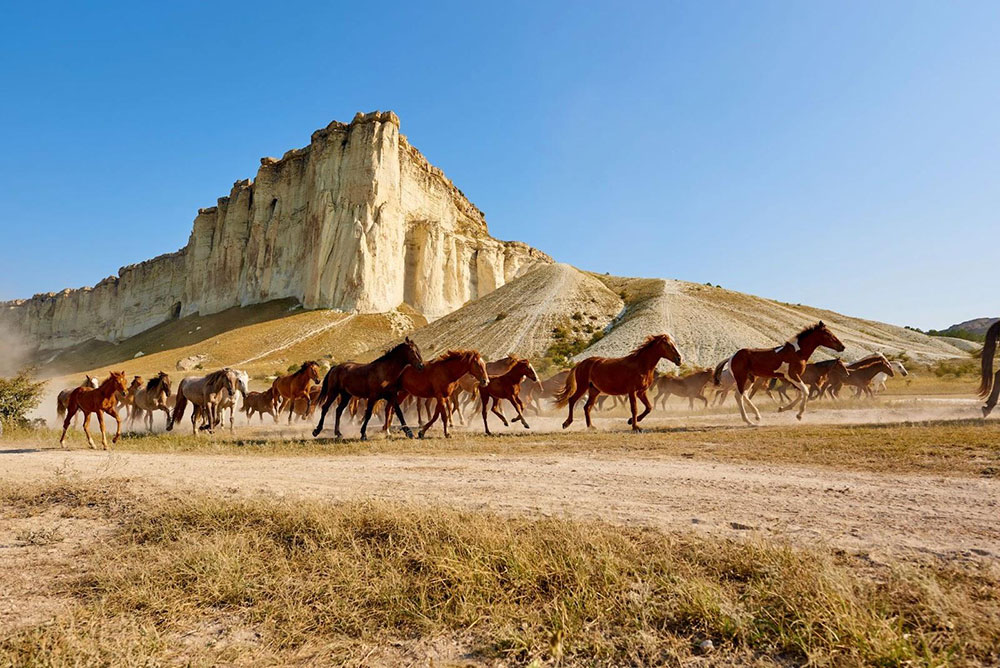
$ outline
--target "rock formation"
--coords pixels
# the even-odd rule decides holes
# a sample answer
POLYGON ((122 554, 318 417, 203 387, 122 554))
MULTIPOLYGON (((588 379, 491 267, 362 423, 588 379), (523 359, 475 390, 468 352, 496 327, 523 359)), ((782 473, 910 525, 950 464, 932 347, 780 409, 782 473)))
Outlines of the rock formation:
POLYGON ((309 146, 287 152, 281 159, 263 158, 255 180, 236 181, 229 196, 220 198, 216 206, 199 210, 186 248, 120 270, 118 277, 110 277, 89 288, 51 293, 0 304, 0 322, 44 349, 56 349, 92 339, 117 342, 166 320, 194 313, 209 314, 233 307, 292 297, 308 308, 331 308, 364 313, 386 312, 405 302, 432 321, 552 260, 524 243, 498 241, 489 235, 483 214, 438 169, 434 167, 399 133, 399 120, 393 112, 358 114, 350 124, 335 122, 313 134, 309 146))

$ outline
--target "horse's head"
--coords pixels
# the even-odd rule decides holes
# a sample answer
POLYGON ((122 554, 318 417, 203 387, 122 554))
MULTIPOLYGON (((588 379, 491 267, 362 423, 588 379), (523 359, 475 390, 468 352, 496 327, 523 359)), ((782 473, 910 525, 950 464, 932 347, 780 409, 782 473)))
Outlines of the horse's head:
POLYGON ((236 388, 238 381, 236 373, 231 369, 227 367, 222 370, 223 386, 227 391, 231 397, 234 397, 236 393, 236 388))
POLYGON ((664 333, 650 337, 649 342, 660 357, 669 360, 679 367, 681 364, 681 356, 669 334, 664 333))
POLYGON ((533 366, 528 359, 518 359, 513 368, 521 377, 526 377, 533 381, 537 382, 538 378, 537 374, 533 366))
POLYGON ((908 373, 904 366, 901 362, 897 361, 893 361, 890 365, 900 372, 901 376, 905 377, 908 376, 908 373))
POLYGON ((316 383, 320 383, 322 379, 319 364, 315 361, 310 361, 303 363, 302 370, 306 371, 311 380, 316 383))
POLYGON ((419 349, 414 341, 413 341, 407 336, 399 347, 402 351, 406 362, 419 370, 423 370, 424 364, 419 349))
POLYGON ((143 383, 143 380, 141 376, 135 375, 132 381, 128 388, 128 392, 133 393, 142 387, 143 383))
POLYGON ((469 358, 470 373, 478 382, 480 386, 486 386, 489 382, 489 377, 486 364, 479 353, 474 351, 471 351, 469 358))
POLYGON ((110 383, 116 392, 126 393, 128 389, 125 373, 124 371, 111 371, 109 377, 106 382, 110 383))
POLYGON ((248 393, 249 377, 248 372, 241 370, 235 371, 237 379, 237 390, 244 396, 248 393))
POLYGON ((171 385, 171 379, 167 373, 160 371, 157 377, 160 386, 167 397, 170 397, 172 392, 171 385))
POLYGON ((99 387, 100 383, 99 379, 90 375, 86 375, 84 384, 81 385, 81 387, 87 387, 95 389, 99 387))
MULTIPOLYGON (((812 337, 816 343, 817 346, 821 346, 829 348, 838 352, 842 352, 846 349, 844 345, 821 320, 818 324, 808 329, 799 336, 803 338, 812 337)), ((800 345, 803 340, 800 339, 800 345)))
POLYGON ((883 372, 887 374, 890 377, 894 377, 895 375, 892 364, 884 357, 879 361, 879 365, 883 372))
POLYGON ((848 369, 841 359, 837 358, 830 367, 827 377, 830 382, 843 382, 848 377, 849 373, 848 369))

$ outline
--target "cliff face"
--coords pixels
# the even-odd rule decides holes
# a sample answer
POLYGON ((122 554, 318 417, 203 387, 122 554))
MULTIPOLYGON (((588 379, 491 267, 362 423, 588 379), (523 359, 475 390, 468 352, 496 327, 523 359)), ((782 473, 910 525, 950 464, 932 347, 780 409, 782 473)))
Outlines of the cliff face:
POLYGON ((406 302, 429 319, 440 317, 552 259, 520 242, 501 242, 489 236, 483 214, 399 133, 399 119, 391 112, 358 115, 349 125, 336 122, 314 133, 308 147, 287 152, 281 159, 263 158, 256 179, 236 182, 229 196, 219 199, 217 206, 199 210, 186 248, 124 269, 90 289, 68 290, 0 304, 0 322, 44 349, 60 348, 91 339, 118 341, 169 319, 198 312, 204 314, 291 296, 310 308, 331 308, 368 313, 385 312, 406 302))

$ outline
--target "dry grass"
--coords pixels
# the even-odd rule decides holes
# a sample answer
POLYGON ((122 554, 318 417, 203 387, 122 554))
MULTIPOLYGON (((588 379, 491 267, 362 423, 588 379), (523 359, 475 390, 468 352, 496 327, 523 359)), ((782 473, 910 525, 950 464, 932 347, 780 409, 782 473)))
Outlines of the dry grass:
MULTIPOLYGON (((226 432, 195 437, 182 432, 148 435, 126 435, 113 450, 133 452, 165 452, 262 456, 392 454, 448 455, 520 454, 541 455, 585 453, 594 454, 681 457, 707 461, 793 465, 847 470, 900 473, 914 472, 956 476, 1000 476, 1000 421, 957 420, 879 425, 798 425, 753 428, 706 426, 651 428, 637 436, 616 425, 615 431, 536 433, 517 428, 495 438, 476 433, 456 431, 451 439, 409 440, 397 435, 387 439, 376 435, 372 441, 313 439, 305 435, 280 436, 280 431, 257 432, 254 428, 238 428, 233 436, 226 432)), ((58 432, 23 432, 4 437, 5 442, 26 446, 58 443, 58 432)), ((71 430, 70 447, 86 447, 81 432, 71 430)))
POLYGON ((849 555, 804 551, 777 544, 729 541, 567 520, 507 519, 488 514, 381 503, 330 504, 262 499, 235 501, 206 497, 132 499, 113 483, 102 493, 67 482, 45 487, 0 489, 6 511, 30 512, 60 504, 96 504, 118 527, 107 543, 86 556, 87 568, 70 588, 77 605, 48 624, 24 629, 0 641, 0 665, 144 665, 160 663, 399 663, 401 649, 432 639, 446 639, 441 663, 464 661, 524 665, 534 661, 575 665, 678 664, 691 658, 706 638, 716 645, 709 658, 720 664, 786 662, 822 665, 988 665, 1000 660, 1000 577, 989 565, 898 564, 876 568, 849 555))

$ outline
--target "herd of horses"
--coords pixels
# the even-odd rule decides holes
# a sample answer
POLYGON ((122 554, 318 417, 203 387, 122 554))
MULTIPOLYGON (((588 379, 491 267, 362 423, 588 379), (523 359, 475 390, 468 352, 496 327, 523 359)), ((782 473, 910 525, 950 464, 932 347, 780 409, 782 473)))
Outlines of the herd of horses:
MULTIPOLYGON (((446 438, 454 415, 464 424, 466 410, 477 401, 486 434, 491 434, 487 416, 491 411, 506 426, 515 421, 528 428, 526 409, 541 413, 545 400, 568 412, 562 428, 572 425, 576 404, 587 394, 583 409, 586 426, 593 429, 592 410, 602 408, 606 399, 628 402, 631 430, 641 432, 640 423, 658 403, 664 405, 669 396, 687 398, 692 409, 696 399, 709 406, 708 390, 715 390, 714 404, 721 405, 733 391, 743 421, 752 426, 746 407, 762 420, 753 398, 761 390, 779 402, 778 412, 797 409, 796 417, 801 420, 809 400, 838 397, 845 387, 852 388, 856 397, 873 396, 896 371, 906 376, 906 368, 878 353, 846 365, 839 357, 810 364, 809 359, 820 346, 841 353, 846 347, 821 321, 776 348, 740 349, 711 369, 698 369, 677 377, 656 372, 662 359, 680 367, 682 358, 669 334, 651 335, 627 356, 617 358, 591 357, 545 380, 539 378, 529 360, 511 355, 488 363, 474 350, 449 351, 425 363, 416 344, 409 337, 370 363, 347 362, 333 365, 324 376, 318 362, 306 361, 294 372, 277 377, 265 391, 250 391, 248 373, 224 367, 205 376, 184 378, 173 391, 170 377, 162 372, 147 381, 137 376, 129 382, 123 372, 113 372, 102 382, 89 376, 81 386, 60 392, 56 401, 63 426, 60 445, 77 413, 84 413, 83 427, 89 446, 95 447, 89 431, 90 416, 96 413, 104 448, 108 447, 103 415, 112 416, 117 426, 112 442, 119 441, 123 412, 133 426, 138 418, 152 432, 154 414, 164 412, 168 432, 183 418, 189 403, 192 407, 190 418, 193 433, 220 427, 227 408, 232 429, 238 396, 243 398, 240 409, 247 417, 271 415, 276 423, 282 413, 309 419, 318 407, 321 414, 312 435, 322 434, 329 410, 336 403, 333 434, 340 439, 343 412, 361 420, 361 440, 366 440, 370 419, 380 411, 384 431, 389 432, 394 417, 408 438, 414 435, 406 421, 404 409, 415 408, 419 438, 440 419, 446 438), (517 414, 509 422, 502 409, 505 400, 517 414), (651 401, 649 390, 657 393, 651 401)), ((988 399, 982 415, 987 416, 1000 396, 1000 370, 993 376, 992 359, 1000 329, 999 321, 988 332, 983 358, 980 394, 988 399)))

